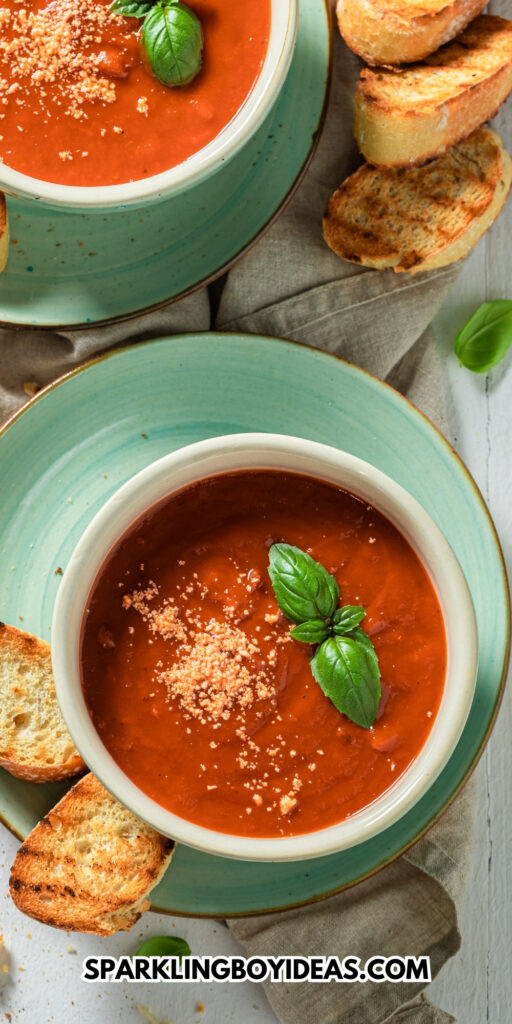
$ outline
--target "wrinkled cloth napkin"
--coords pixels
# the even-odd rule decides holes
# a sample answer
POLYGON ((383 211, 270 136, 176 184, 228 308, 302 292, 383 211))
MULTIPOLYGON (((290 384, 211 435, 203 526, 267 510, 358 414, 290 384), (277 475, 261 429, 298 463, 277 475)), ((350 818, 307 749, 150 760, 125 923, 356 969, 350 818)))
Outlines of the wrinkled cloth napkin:
MULTIPOLYGON (((338 260, 322 242, 321 216, 329 194, 359 162, 352 138, 353 96, 360 65, 335 33, 334 78, 326 123, 316 156, 293 201, 277 222, 228 275, 212 325, 209 294, 205 289, 167 308, 123 324, 78 332, 0 331, 0 418, 4 418, 25 400, 24 382, 35 381, 41 386, 102 350, 158 335, 210 329, 262 333, 291 338, 333 352, 377 374, 406 394, 440 426, 444 426, 441 379, 429 324, 458 272, 455 267, 413 277, 368 271, 338 260)), ((438 823, 400 859, 348 891, 305 908, 232 921, 228 926, 250 954, 345 955, 430 955, 433 977, 460 946, 456 908, 467 866, 472 830, 472 801, 470 784, 438 823)), ((423 985, 384 984, 267 984, 267 996, 281 1023, 326 1024, 446 1024, 454 1018, 432 1006, 422 994, 423 985)))

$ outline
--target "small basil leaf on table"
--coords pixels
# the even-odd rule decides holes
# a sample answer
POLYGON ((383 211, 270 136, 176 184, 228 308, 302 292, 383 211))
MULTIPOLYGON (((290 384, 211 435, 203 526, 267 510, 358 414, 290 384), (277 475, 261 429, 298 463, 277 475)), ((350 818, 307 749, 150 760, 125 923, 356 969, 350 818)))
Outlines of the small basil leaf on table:
POLYGON ((110 8, 111 12, 122 16, 136 18, 144 18, 145 16, 155 4, 156 0, 114 0, 110 8))
POLYGON ((312 619, 295 626, 291 631, 291 636, 296 640, 308 644, 315 645, 320 643, 328 637, 329 633, 328 627, 323 619, 312 619))
POLYGON ((333 630, 335 634, 343 635, 358 626, 365 616, 366 612, 362 606, 354 606, 346 605, 336 610, 332 618, 333 630))
POLYGON ((461 364, 473 372, 486 373, 501 361, 512 344, 512 300, 497 300, 482 304, 457 336, 455 343, 455 352, 461 364))
POLYGON ((371 641, 363 631, 357 628, 350 635, 330 638, 323 642, 317 650, 311 662, 311 668, 315 679, 325 694, 339 711, 363 728, 370 728, 375 721, 381 692, 378 660, 371 641))
POLYGON ((277 602, 284 615, 291 621, 298 624, 314 619, 326 619, 332 616, 339 602, 339 589, 336 581, 321 564, 315 561, 310 555, 298 548, 287 544, 273 544, 269 551, 270 564, 268 570, 277 602))
POLYGON ((142 43, 152 70, 156 78, 164 84, 170 86, 187 85, 201 71, 203 40, 201 23, 193 11, 180 0, 164 0, 151 8, 144 21, 142 32, 142 43))
POLYGON ((146 940, 138 949, 135 955, 148 957, 153 956, 176 956, 180 957, 191 955, 191 950, 187 941, 177 936, 158 936, 146 940))

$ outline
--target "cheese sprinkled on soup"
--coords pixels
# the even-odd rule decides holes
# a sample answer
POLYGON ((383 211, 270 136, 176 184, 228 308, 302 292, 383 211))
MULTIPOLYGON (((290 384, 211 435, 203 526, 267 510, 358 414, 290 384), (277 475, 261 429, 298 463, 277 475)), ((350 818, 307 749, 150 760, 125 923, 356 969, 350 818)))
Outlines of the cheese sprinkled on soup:
POLYGON ((160 84, 142 59, 140 43, 141 21, 111 13, 109 0, 0 0, 0 159, 9 166, 39 179, 74 185, 109 185, 143 178, 174 167, 215 138, 241 107, 261 70, 267 48, 270 22, 270 0, 190 0, 203 25, 205 50, 203 70, 190 85, 172 88, 160 84))
POLYGON ((393 784, 417 755, 428 736, 442 697, 446 667, 445 628, 435 591, 420 561, 400 533, 379 512, 337 487, 294 474, 257 471, 212 477, 167 498, 134 524, 109 555, 92 589, 83 626, 81 657, 83 687, 90 714, 104 743, 126 774, 150 796, 180 816, 218 831, 260 837, 300 834, 336 823, 368 805, 393 784), (278 608, 268 574, 269 548, 276 542, 287 542, 307 551, 337 578, 343 604, 363 605, 367 612, 362 624, 377 652, 381 670, 382 695, 374 727, 365 730, 340 713, 315 682, 309 665, 313 648, 290 637, 291 625, 278 608))

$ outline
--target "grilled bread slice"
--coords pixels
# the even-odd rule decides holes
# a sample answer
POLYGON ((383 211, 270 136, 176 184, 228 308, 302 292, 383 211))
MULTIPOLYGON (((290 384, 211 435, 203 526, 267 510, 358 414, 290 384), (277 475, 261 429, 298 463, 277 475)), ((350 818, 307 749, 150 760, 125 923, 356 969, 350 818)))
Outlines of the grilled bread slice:
POLYGON ((71 777, 86 769, 66 729, 56 697, 51 665, 50 644, 16 628, 0 623, 0 766, 19 778, 37 782, 56 781, 71 777))
POLYGON ((9 246, 9 228, 6 202, 4 194, 0 192, 0 274, 5 268, 7 263, 9 246))
POLYGON ((18 851, 10 875, 10 894, 19 910, 41 922, 58 928, 107 936, 121 930, 129 930, 149 906, 147 895, 163 876, 175 848, 175 842, 161 835, 139 820, 113 798, 90 772, 76 783, 29 835, 18 851))
POLYGON ((331 198, 324 217, 323 228, 326 242, 341 259, 378 269, 392 268, 397 272, 415 273, 445 266, 460 259, 470 251, 498 216, 505 203, 512 184, 512 161, 497 134, 488 129, 479 129, 443 156, 425 166, 398 171, 377 169, 366 163, 343 183, 331 198))
POLYGON ((339 29, 349 47, 369 64, 390 66, 422 60, 459 34, 486 6, 487 0, 338 0, 336 9, 339 29))
POLYGON ((401 167, 422 163, 442 153, 492 117, 512 90, 512 22, 498 17, 482 15, 476 19, 459 37, 423 62, 402 70, 364 69, 356 93, 355 136, 365 159, 376 166, 401 167))

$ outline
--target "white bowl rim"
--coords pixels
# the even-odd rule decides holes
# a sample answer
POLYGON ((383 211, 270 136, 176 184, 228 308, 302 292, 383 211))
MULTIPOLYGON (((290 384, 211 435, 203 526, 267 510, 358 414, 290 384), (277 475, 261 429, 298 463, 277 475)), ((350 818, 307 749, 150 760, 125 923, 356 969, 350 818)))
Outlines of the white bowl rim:
POLYGON ((70 186, 38 179, 0 163, 0 188, 10 195, 46 202, 56 207, 102 209, 138 204, 157 198, 162 199, 198 184, 234 155, 258 130, 277 98, 290 68, 297 33, 299 0, 271 0, 271 23, 268 47, 261 70, 251 90, 235 115, 213 140, 177 166, 149 177, 115 185, 97 186, 70 186))
POLYGON ((52 622, 52 659, 57 695, 65 722, 82 757, 106 788, 121 802, 158 831, 199 850, 218 855, 256 861, 292 861, 328 855, 364 842, 394 824, 420 799, 445 767, 460 737, 473 700, 478 660, 477 627, 470 592, 460 565, 442 532, 422 506, 401 486, 367 462, 328 445, 282 434, 246 433, 215 437, 189 445, 158 459, 129 480, 98 511, 77 544, 59 585, 52 622), (427 741, 408 769, 372 804, 337 825, 296 836, 279 838, 253 838, 213 831, 174 815, 142 792, 118 766, 100 740, 88 712, 81 687, 78 653, 83 611, 97 572, 115 542, 142 513, 162 498, 198 479, 245 468, 276 468, 334 482, 370 502, 396 525, 419 555, 434 584, 443 611, 448 649, 448 660, 444 694, 427 741))

